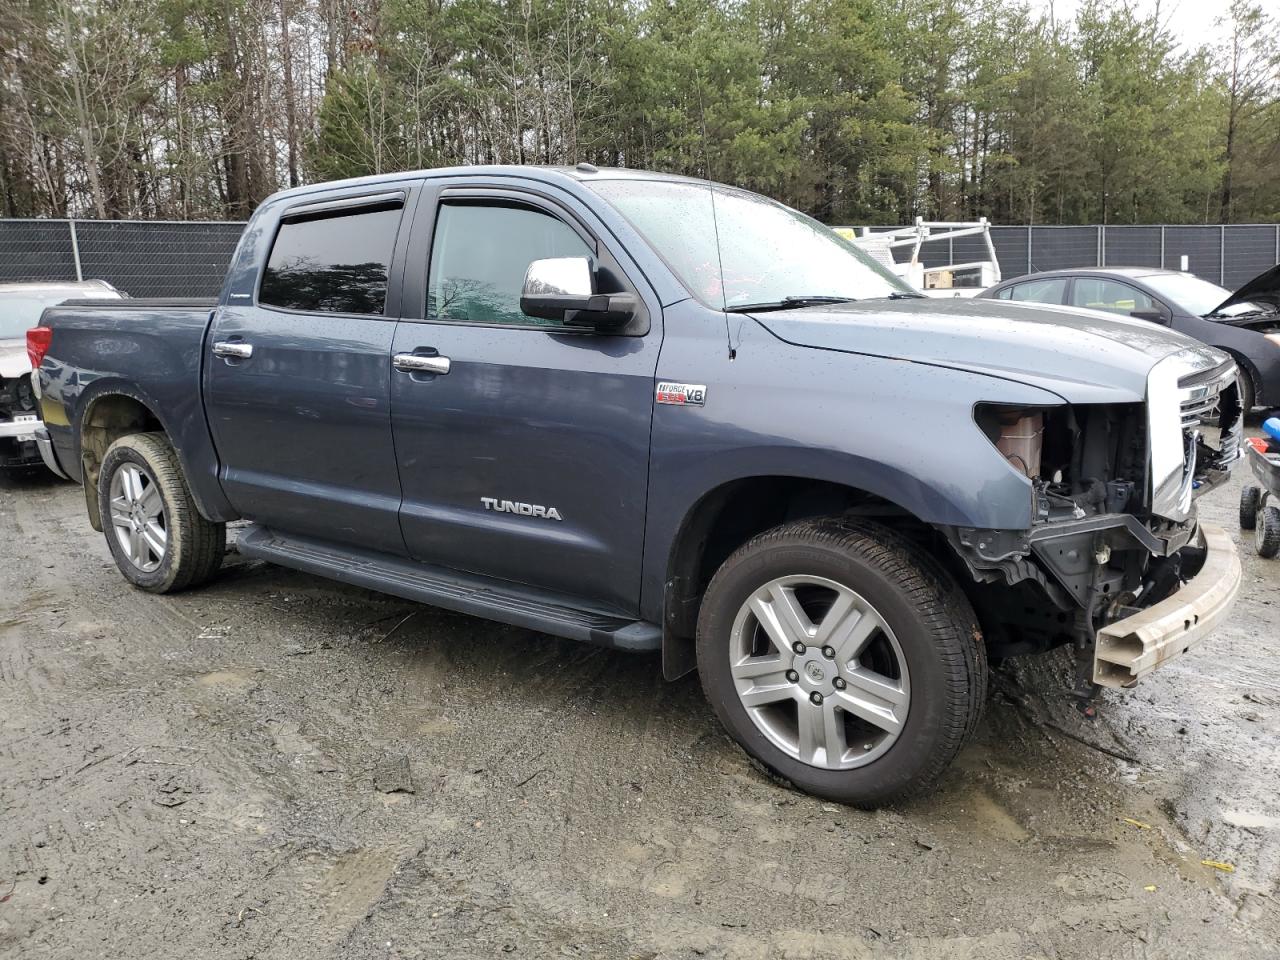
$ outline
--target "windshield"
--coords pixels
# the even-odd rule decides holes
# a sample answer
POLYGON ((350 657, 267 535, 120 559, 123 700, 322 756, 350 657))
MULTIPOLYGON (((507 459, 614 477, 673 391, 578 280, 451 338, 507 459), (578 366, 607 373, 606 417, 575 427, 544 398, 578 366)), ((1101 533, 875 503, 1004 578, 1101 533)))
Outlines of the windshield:
POLYGON ((591 180, 589 186, 611 203, 651 244, 695 297, 714 309, 732 309, 757 304, 780 304, 793 299, 796 306, 815 299, 866 299, 917 293, 854 245, 815 220, 758 195, 718 185, 714 186, 714 220, 712 186, 705 183, 640 180, 591 180))
MULTIPOLYGON (((1204 316, 1229 297, 1231 292, 1217 285, 1190 274, 1177 273, 1145 276, 1140 278, 1158 294, 1171 301, 1195 316, 1204 316)), ((1222 311, 1220 315, 1229 316, 1260 311, 1264 309, 1261 305, 1250 303, 1234 304, 1222 311)))
POLYGON ((51 287, 34 290, 29 288, 5 290, 0 286, 0 340, 25 338, 27 329, 37 326, 44 309, 68 299, 89 297, 112 298, 119 295, 106 289, 91 289, 69 286, 65 287, 51 287))

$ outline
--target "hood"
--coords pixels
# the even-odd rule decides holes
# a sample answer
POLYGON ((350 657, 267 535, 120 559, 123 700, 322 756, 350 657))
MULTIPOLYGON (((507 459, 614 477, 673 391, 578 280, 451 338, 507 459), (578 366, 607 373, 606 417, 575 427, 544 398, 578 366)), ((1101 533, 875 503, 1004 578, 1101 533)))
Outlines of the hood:
POLYGON ((30 361, 26 351, 26 344, 25 339, 5 339, 0 341, 0 378, 12 379, 31 372, 30 361))
POLYGON ((1236 304, 1255 303, 1267 305, 1280 312, 1280 263, 1236 289, 1234 293, 1211 311, 1211 315, 1236 304))
POLYGON ((1190 351, 1208 366, 1220 364, 1227 356, 1202 343, 1148 321, 1110 316, 1097 311, 983 299, 877 300, 752 315, 779 339, 796 345, 907 360, 998 377, 1046 389, 1074 403, 1135 402, 1145 399, 1148 373, 1157 361, 1173 353, 1190 351))

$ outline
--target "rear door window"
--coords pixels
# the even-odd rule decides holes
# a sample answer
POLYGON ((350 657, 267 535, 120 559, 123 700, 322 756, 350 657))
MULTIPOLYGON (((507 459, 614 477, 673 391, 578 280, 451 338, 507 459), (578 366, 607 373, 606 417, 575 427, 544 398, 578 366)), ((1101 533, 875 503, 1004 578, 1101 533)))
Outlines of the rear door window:
POLYGON ((280 226, 264 272, 258 297, 260 304, 300 311, 380 316, 384 314, 389 271, 401 215, 401 203, 336 212, 286 220, 280 226))
POLYGON ((1062 305, 1067 283, 1067 278, 1058 277, 1029 281, 1015 285, 1010 290, 1009 299, 1016 301, 1027 301, 1062 305))

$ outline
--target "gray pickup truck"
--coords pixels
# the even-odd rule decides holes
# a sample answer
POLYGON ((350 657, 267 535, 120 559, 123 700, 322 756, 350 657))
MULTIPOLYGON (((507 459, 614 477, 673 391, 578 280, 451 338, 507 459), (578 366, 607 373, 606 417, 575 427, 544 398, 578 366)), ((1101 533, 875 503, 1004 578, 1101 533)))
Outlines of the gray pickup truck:
POLYGON ((145 591, 171 592, 207 581, 220 566, 228 520, 252 521, 238 536, 239 553, 430 604, 614 648, 660 652, 667 678, 697 670, 710 703, 733 738, 770 769, 808 792, 867 807, 932 787, 979 722, 990 658, 1072 647, 1082 709, 1099 687, 1125 687, 1202 639, 1231 609, 1242 573, 1227 534, 1196 519, 1194 498, 1221 482, 1239 455, 1242 431, 1236 368, 1225 354, 1150 323, 1066 308, 993 301, 924 299, 824 226, 756 194, 703 181, 582 165, 578 168, 478 167, 406 173, 293 189, 267 199, 247 226, 217 302, 100 301, 48 309, 31 340, 48 457, 85 488, 87 509, 126 578, 145 591))

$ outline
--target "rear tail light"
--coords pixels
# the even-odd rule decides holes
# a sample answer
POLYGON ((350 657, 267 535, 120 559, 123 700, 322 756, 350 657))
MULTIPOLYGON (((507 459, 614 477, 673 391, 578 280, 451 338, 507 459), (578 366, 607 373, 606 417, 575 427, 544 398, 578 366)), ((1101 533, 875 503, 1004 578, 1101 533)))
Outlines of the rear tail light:
POLYGON ((28 330, 26 336, 26 349, 33 370, 38 369, 51 344, 52 334, 52 329, 47 327, 36 327, 28 330))

